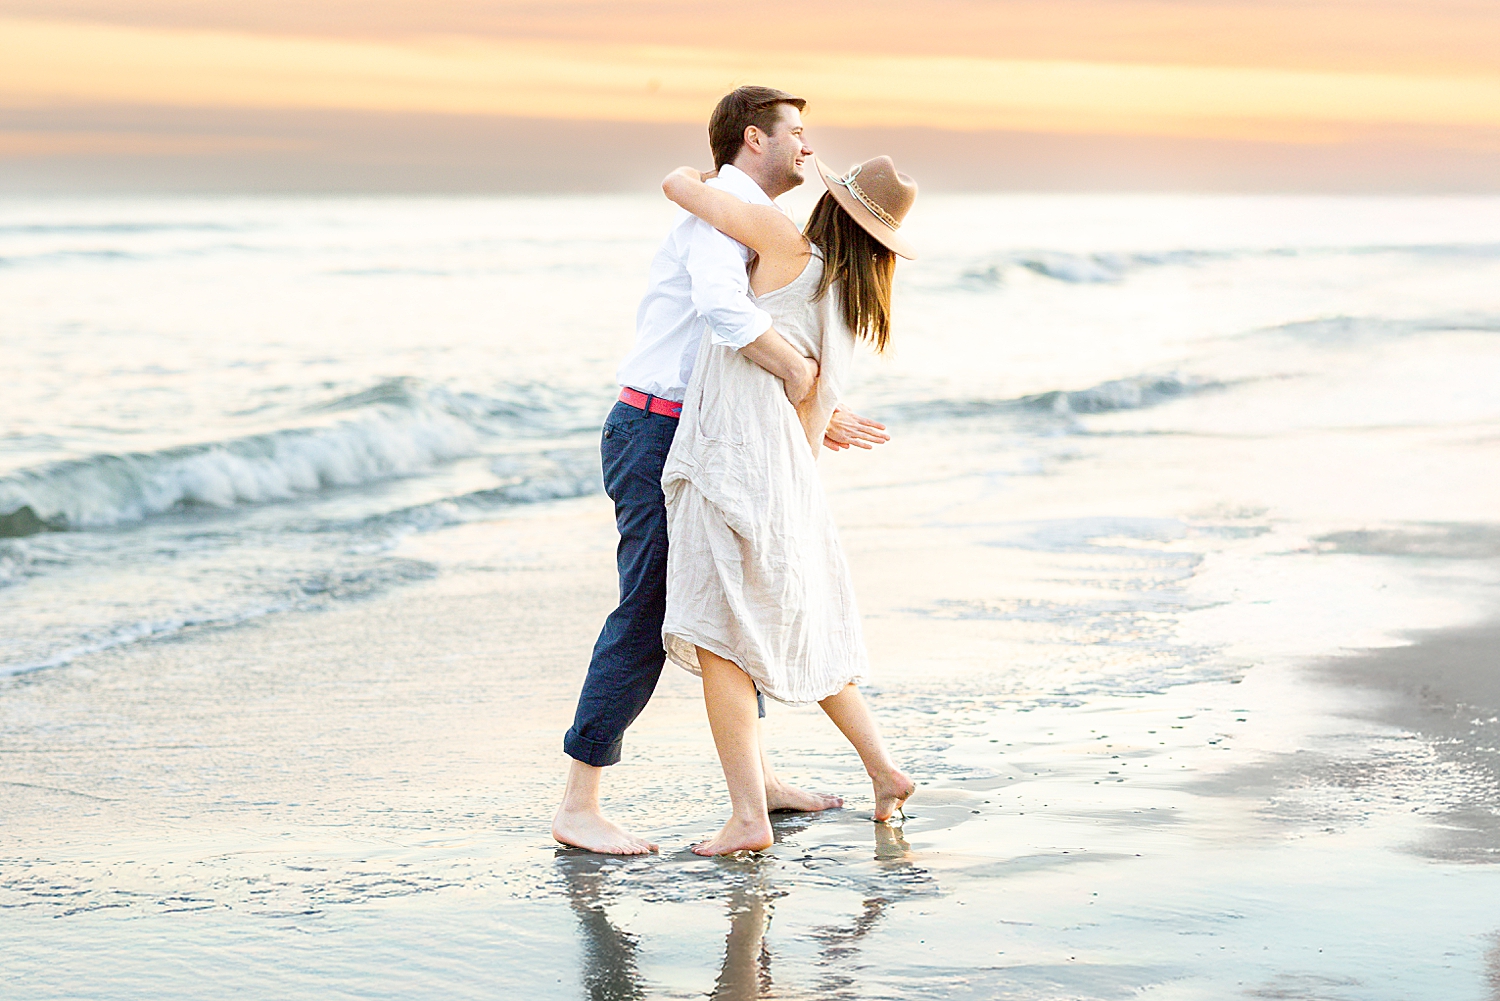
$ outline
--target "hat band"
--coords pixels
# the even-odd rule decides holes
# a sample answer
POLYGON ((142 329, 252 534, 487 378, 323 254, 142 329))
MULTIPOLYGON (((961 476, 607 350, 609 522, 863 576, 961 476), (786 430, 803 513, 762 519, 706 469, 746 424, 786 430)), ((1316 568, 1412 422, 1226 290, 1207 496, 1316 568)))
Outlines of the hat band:
POLYGON ((869 210, 884 224, 894 231, 899 229, 900 223, 881 207, 866 196, 855 180, 861 171, 863 164, 853 167, 846 177, 832 179, 849 190, 860 203, 869 210))

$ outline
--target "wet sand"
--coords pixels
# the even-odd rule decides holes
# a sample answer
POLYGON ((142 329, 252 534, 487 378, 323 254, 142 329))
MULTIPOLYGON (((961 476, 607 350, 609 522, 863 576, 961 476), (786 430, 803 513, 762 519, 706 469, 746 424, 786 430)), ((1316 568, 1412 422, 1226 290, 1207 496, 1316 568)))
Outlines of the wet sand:
MULTIPOLYGON (((686 849, 722 822, 726 802, 694 678, 670 668, 607 781, 609 812, 662 841, 659 857, 609 860, 558 849, 547 835, 565 764, 559 746, 598 624, 613 602, 613 535, 607 502, 598 497, 521 509, 503 520, 412 537, 391 558, 435 567, 433 579, 383 595, 114 651, 0 682, 0 933, 6 942, 6 996, 33 998, 399 997, 1046 998, 1500 998, 1500 876, 1496 816, 1494 628, 1436 631, 1411 644, 1342 656, 1243 656, 1208 627, 1264 598, 1198 590, 1204 560, 1225 560, 1262 533, 1251 517, 1153 518, 1125 494, 1084 502, 1043 476, 1019 486, 1018 509, 1054 511, 1047 523, 997 521, 984 482, 934 480, 941 444, 914 436, 878 461, 830 469, 878 676, 870 694, 898 757, 921 783, 903 826, 876 826, 859 762, 816 709, 772 706, 765 730, 777 766, 788 779, 850 797, 844 811, 777 818, 777 846, 759 858, 706 861, 686 849), (925 450, 922 487, 892 474, 925 450)), ((1435 558, 1324 551, 1295 560, 1435 558)))
MULTIPOLYGON (((1363 652, 1322 665, 1323 676, 1369 691, 1373 697, 1362 712, 1420 740, 1433 756, 1432 768, 1450 779, 1414 800, 1440 817, 1440 826, 1419 848, 1431 857, 1478 863, 1500 860, 1500 624, 1488 623, 1478 626, 1428 634, 1414 634, 1410 645, 1363 652)), ((1371 779, 1394 785, 1392 778, 1371 779)))

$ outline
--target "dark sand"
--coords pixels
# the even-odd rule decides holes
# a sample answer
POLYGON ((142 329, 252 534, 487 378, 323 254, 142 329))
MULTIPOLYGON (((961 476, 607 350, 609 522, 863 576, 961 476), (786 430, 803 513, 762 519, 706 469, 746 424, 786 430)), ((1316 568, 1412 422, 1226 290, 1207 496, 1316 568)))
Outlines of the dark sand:
POLYGON ((1435 857, 1470 862, 1493 862, 1500 858, 1500 624, 1490 623, 1479 626, 1411 636, 1411 645, 1364 652, 1323 665, 1321 674, 1345 684, 1372 691, 1377 697, 1364 707, 1364 714, 1422 738, 1440 762, 1446 779, 1427 791, 1429 801, 1442 801, 1441 829, 1420 844, 1419 849, 1435 857))

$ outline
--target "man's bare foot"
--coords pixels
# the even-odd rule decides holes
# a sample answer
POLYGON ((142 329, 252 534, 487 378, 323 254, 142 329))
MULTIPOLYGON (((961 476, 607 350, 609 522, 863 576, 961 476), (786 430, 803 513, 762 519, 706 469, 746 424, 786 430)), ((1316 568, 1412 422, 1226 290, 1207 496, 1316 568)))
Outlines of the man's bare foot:
POLYGON ((842 807, 844 803, 843 798, 830 794, 812 792, 777 781, 767 785, 766 792, 768 812, 818 812, 842 807))
POLYGON ((890 819, 893 815, 915 791, 915 785, 907 776, 899 771, 893 770, 872 776, 875 801, 874 820, 882 822, 890 819))
POLYGON ((726 855, 741 851, 760 851, 770 847, 775 841, 768 817, 747 823, 731 817, 718 834, 703 843, 693 846, 692 852, 705 856, 726 855))
POLYGON ((609 820, 596 810, 559 810, 553 820, 552 837, 564 845, 602 854, 623 855, 640 855, 658 851, 658 845, 631 834, 609 820))

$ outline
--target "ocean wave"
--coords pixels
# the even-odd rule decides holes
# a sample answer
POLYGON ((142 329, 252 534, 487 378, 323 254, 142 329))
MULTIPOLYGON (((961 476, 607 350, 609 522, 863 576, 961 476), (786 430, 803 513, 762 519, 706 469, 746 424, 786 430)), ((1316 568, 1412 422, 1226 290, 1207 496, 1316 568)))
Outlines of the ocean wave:
POLYGON ((533 437, 553 437, 599 429, 606 411, 619 389, 611 382, 604 386, 584 389, 537 382, 510 384, 498 393, 486 394, 435 387, 425 396, 429 403, 474 425, 510 436, 533 437))
POLYGON ((44 532, 65 530, 66 525, 61 522, 39 516, 30 504, 23 504, 14 510, 0 515, 0 538, 17 538, 29 536, 44 532))
POLYGON ((372 406, 391 406, 414 407, 426 402, 428 394, 420 380, 410 377, 396 377, 383 380, 365 389, 339 395, 331 399, 305 406, 302 412, 311 414, 344 412, 372 406))
POLYGON ((328 427, 287 429, 233 440, 180 447, 156 452, 98 455, 16 472, 0 478, 0 536, 18 537, 46 531, 105 527, 133 522, 191 506, 218 508, 288 500, 332 487, 349 487, 416 473, 475 451, 478 433, 460 418, 441 412, 388 408, 328 427))
POLYGON ((881 409, 881 413, 895 420, 920 422, 1001 415, 1068 416, 1147 408, 1196 394, 1227 389, 1230 383, 1176 373, 1142 375, 1108 381, 1080 390, 1056 390, 1005 399, 940 399, 901 404, 881 409))
POLYGON ((1078 254, 1055 252, 1024 254, 1013 259, 1015 264, 1032 272, 1053 279, 1073 284, 1118 283, 1130 273, 1144 268, 1197 263, 1203 260, 1226 256, 1218 252, 1184 250, 1158 253, 1106 253, 1078 254))
POLYGON ((1500 256, 1500 244, 1365 245, 1363 246, 1208 250, 1203 248, 1144 252, 1079 252, 1031 250, 993 256, 967 266, 959 272, 958 287, 973 291, 984 291, 1003 287, 1008 271, 1020 269, 1067 284, 1116 284, 1141 270, 1169 266, 1189 266, 1211 261, 1232 259, 1353 255, 1407 254, 1428 257, 1491 258, 1500 256))
POLYGON ((62 249, 0 257, 0 267, 22 267, 79 261, 92 262, 131 262, 154 261, 178 258, 196 258, 224 252, 241 253, 259 253, 266 249, 241 242, 231 242, 163 250, 129 250, 112 247, 93 247, 62 249))
POLYGON ((27 574, 30 562, 25 550, 8 541, 0 541, 0 589, 24 579, 27 574))
POLYGON ((98 249, 64 250, 18 256, 0 257, 0 266, 15 267, 32 264, 69 260, 116 261, 145 259, 149 255, 109 248, 98 249))
POLYGON ((137 621, 115 627, 100 635, 71 645, 39 659, 8 665, 0 664, 0 676, 22 674, 65 665, 82 657, 145 640, 167 637, 193 627, 236 625, 292 608, 294 603, 290 600, 245 608, 137 621))
MULTIPOLYGON (((301 408, 302 417, 348 416, 333 425, 289 428, 246 437, 148 452, 97 455, 20 470, 0 477, 0 538, 20 538, 47 532, 110 527, 193 507, 219 508, 292 500, 331 488, 348 488, 428 471, 443 463, 482 452, 486 442, 561 437, 597 429, 604 395, 535 382, 505 386, 487 394, 431 385, 410 377, 396 377, 301 408)), ((526 479, 496 489, 512 491, 516 503, 528 489, 576 497, 583 489, 575 482, 597 476, 592 452, 585 472, 529 469, 516 473, 526 479)))
POLYGON ((1158 252, 1110 252, 1080 253, 1035 250, 1008 254, 969 265, 960 272, 958 286, 969 291, 995 290, 1004 286, 1008 272, 1020 269, 1051 279, 1070 284, 1114 284, 1122 281, 1131 274, 1142 269, 1172 265, 1187 265, 1234 255, 1227 252, 1199 250, 1185 250, 1158 252))
POLYGON ((1382 338, 1448 332, 1471 331, 1487 333, 1500 333, 1500 314, 1466 313, 1422 318, 1392 318, 1373 316, 1334 315, 1294 321, 1250 331, 1240 336, 1250 338, 1283 336, 1305 341, 1335 344, 1382 338))
POLYGON ((498 388, 494 393, 486 394, 431 385, 406 376, 387 379, 370 387, 307 406, 303 412, 309 414, 337 413, 371 407, 396 407, 417 410, 425 408, 445 413, 487 433, 515 437, 553 436, 597 429, 602 417, 598 401, 610 399, 609 391, 592 392, 537 382, 517 383, 498 388))
POLYGON ((388 549, 409 534, 435 530, 486 519, 506 507, 589 496, 604 491, 597 453, 594 449, 557 450, 537 456, 500 456, 492 462, 492 471, 506 481, 497 486, 371 516, 352 527, 358 539, 350 548, 357 553, 388 549))
POLYGON ((1073 391, 1059 390, 1022 397, 1018 402, 1029 410, 1063 414, 1098 413, 1151 407, 1188 395, 1225 388, 1226 383, 1173 374, 1147 375, 1108 381, 1086 389, 1073 391))
POLYGON ((233 626, 286 611, 312 608, 331 600, 349 600, 373 596, 399 586, 430 579, 438 574, 436 566, 419 560, 386 558, 372 565, 353 568, 341 567, 310 572, 291 580, 276 591, 246 600, 223 602, 204 607, 124 622, 63 641, 51 652, 12 664, 0 664, 0 676, 19 674, 61 666, 88 655, 139 642, 164 638, 193 628, 233 626))
POLYGON ((378 277, 401 276, 430 277, 451 277, 454 272, 450 270, 412 267, 378 266, 361 268, 348 268, 327 270, 323 274, 345 277, 378 277))
POLYGON ((1430 257, 1489 258, 1500 257, 1500 243, 1459 243, 1449 244, 1374 245, 1347 249, 1347 253, 1368 254, 1407 253, 1430 257))
POLYGON ((99 234, 130 234, 172 232, 232 232, 244 230, 247 226, 207 222, 102 222, 98 223, 39 223, 0 225, 0 235, 99 234))

